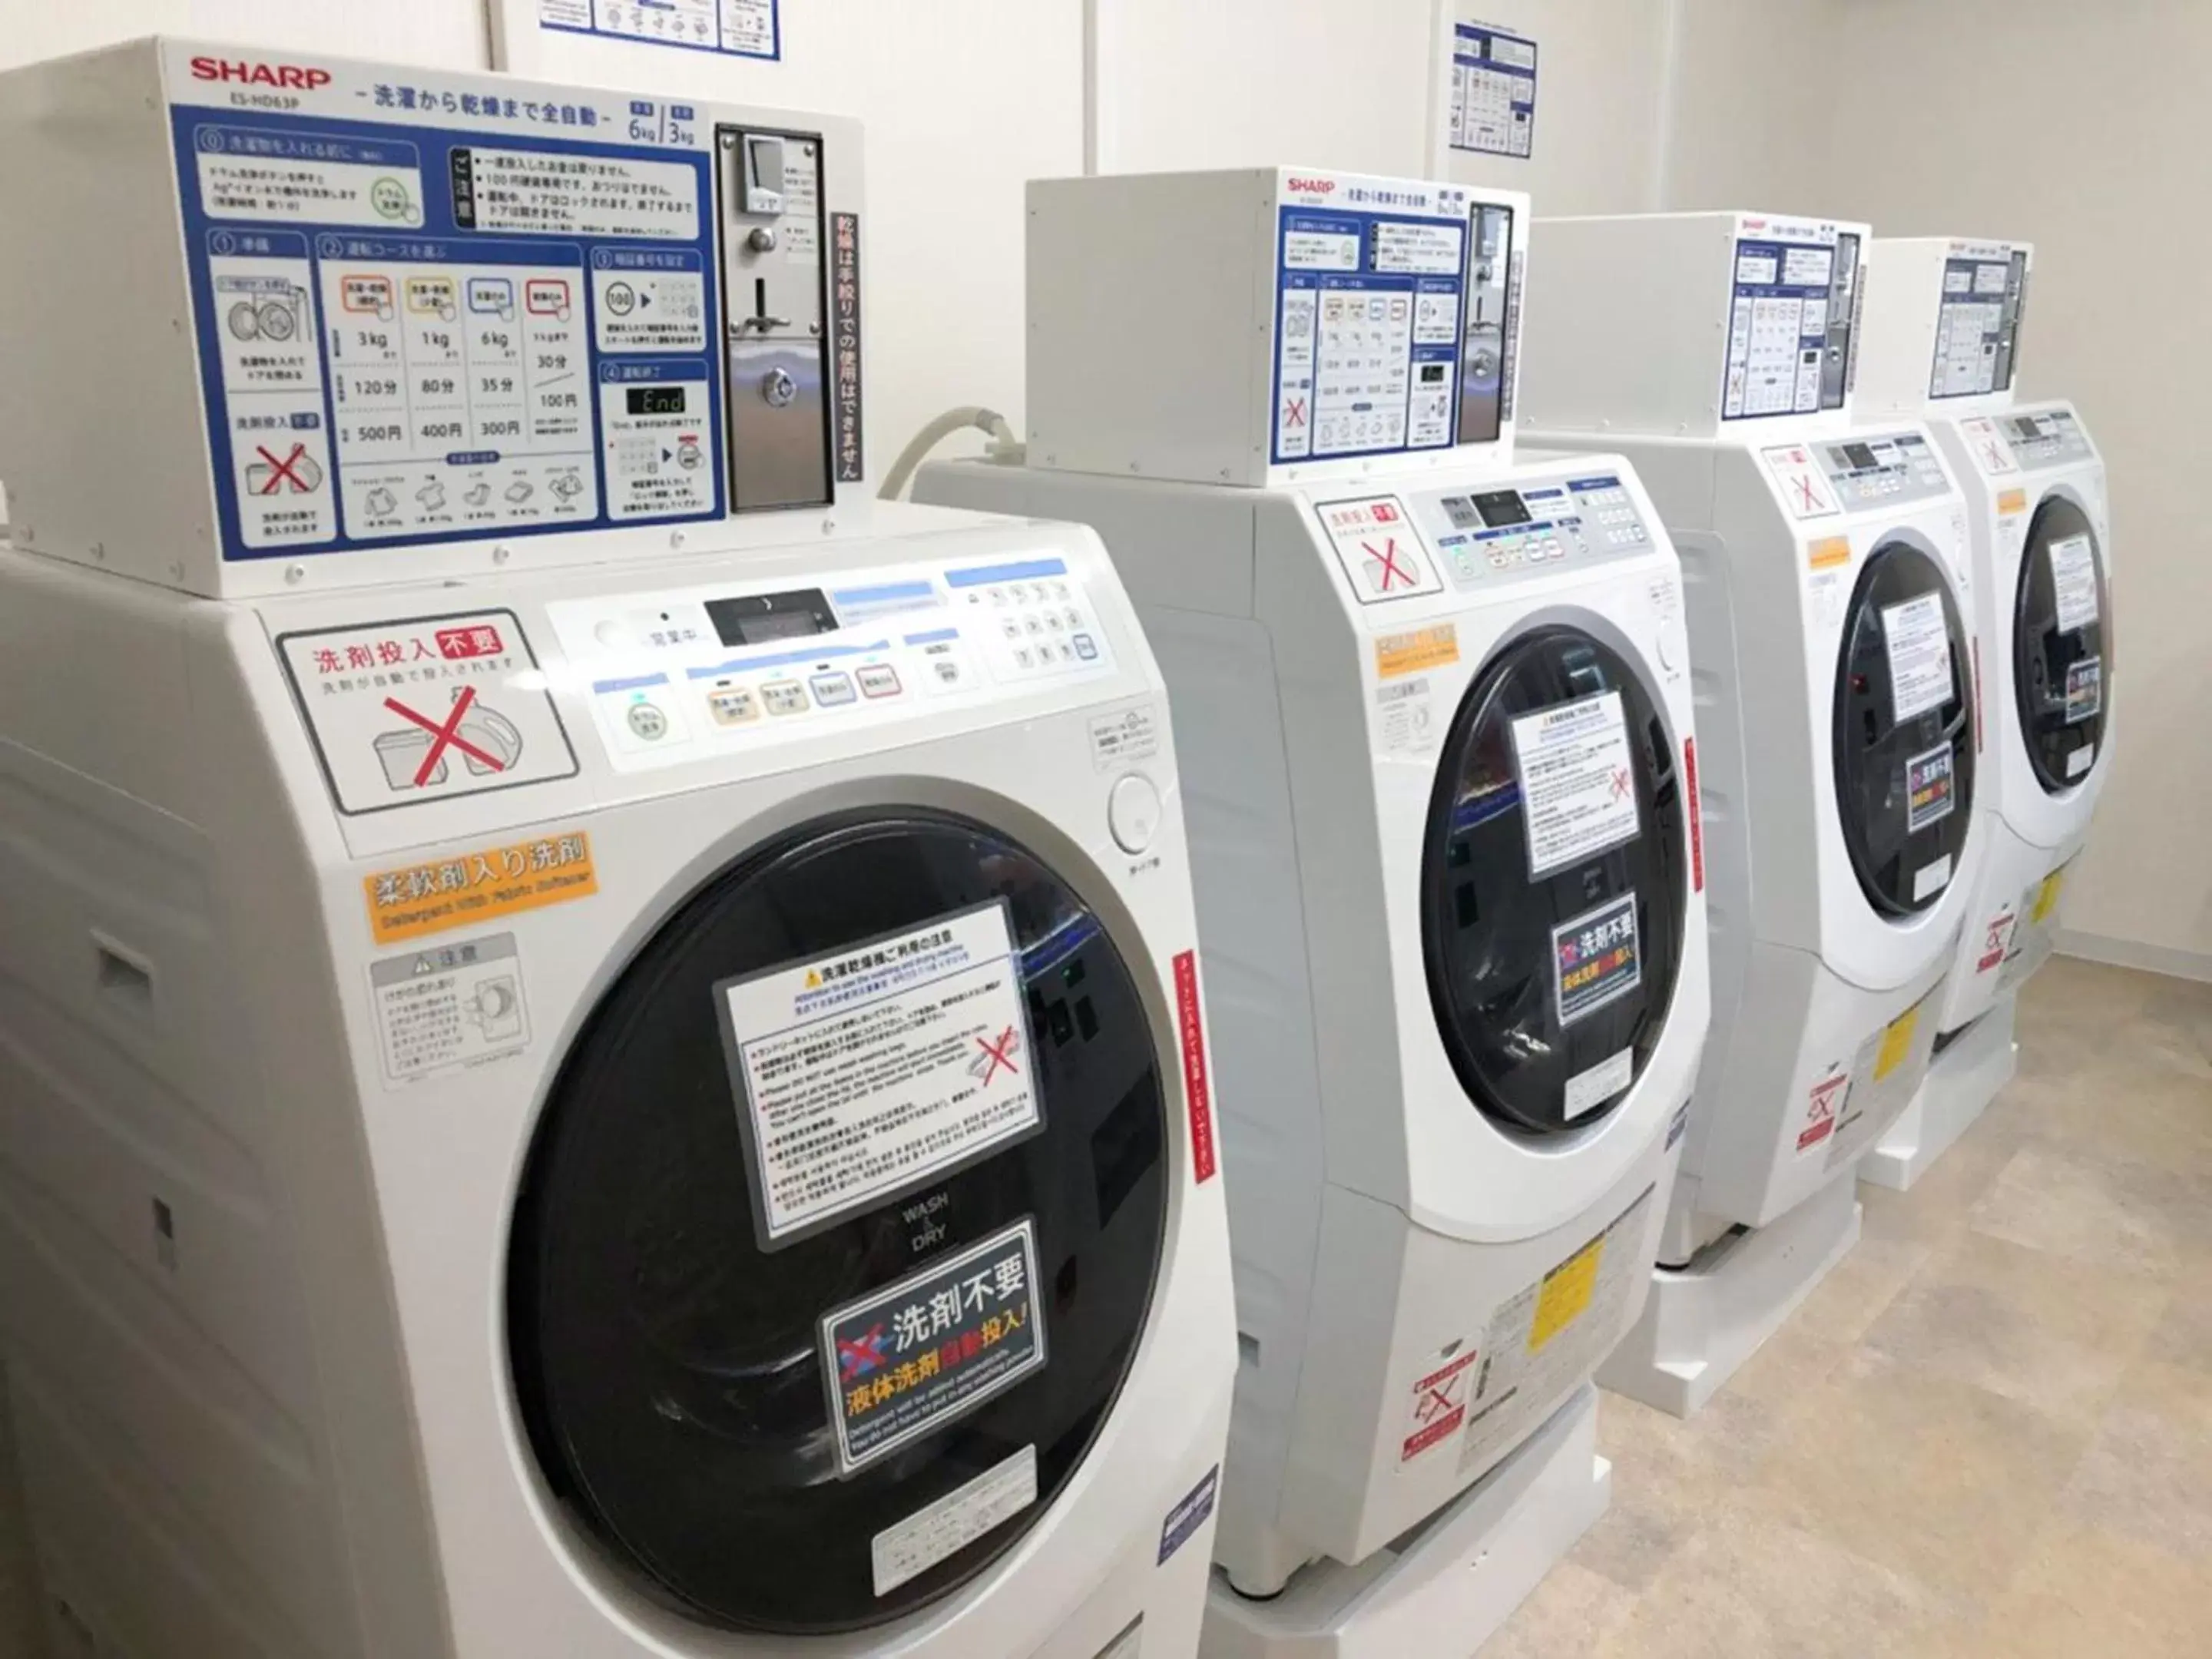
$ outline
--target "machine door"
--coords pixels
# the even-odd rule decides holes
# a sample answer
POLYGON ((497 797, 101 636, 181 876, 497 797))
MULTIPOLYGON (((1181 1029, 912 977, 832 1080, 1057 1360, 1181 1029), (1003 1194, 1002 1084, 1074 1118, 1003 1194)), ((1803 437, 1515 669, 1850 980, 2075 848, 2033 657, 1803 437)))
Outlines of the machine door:
POLYGON ((2088 519, 2074 501, 2056 494, 2045 496, 2032 520, 2023 550, 2013 617, 2015 696, 2022 738, 2038 781, 2047 794, 2059 794, 2080 784, 2100 750, 2104 732, 2106 685, 2110 666, 2106 647, 2106 582, 2100 544, 2088 519))
POLYGON ((1521 1134, 1554 1138, 1596 1122, 1624 1100, 1659 1040, 1679 971, 1687 898, 1681 788, 1667 731, 1641 677, 1609 646, 1574 627, 1549 626, 1515 638, 1488 661, 1467 693, 1447 737, 1427 824, 1422 875, 1423 938, 1431 999, 1443 1045, 1471 1101, 1497 1125, 1521 1134))
POLYGON ((1881 915, 1901 919, 1938 902, 1964 851, 1971 816, 1974 761, 1967 642, 1951 591, 1933 556, 1901 540, 1879 544, 1861 569, 1845 617, 1834 700, 1833 738, 1834 783, 1843 836, 1862 890, 1881 915))
POLYGON ((509 1255, 511 1372, 538 1461, 557 1503, 638 1588, 700 1620, 735 1630, 799 1634, 849 1631, 896 1619, 971 1580, 1016 1545, 1078 1471, 1125 1382, 1160 1272, 1170 1178, 1162 1066, 1131 965, 1069 883, 1016 841, 977 823, 920 809, 828 817, 763 845, 700 889, 636 953, 582 1028, 548 1097, 522 1181, 509 1255), (902 1179, 900 1164, 927 1165, 1026 1079, 1040 1120, 941 1174, 902 1179), (934 1093, 959 1105, 918 1133, 912 1103, 934 1093), (780 1030, 763 1008, 789 994, 811 1022, 780 1030), (787 1237, 767 1237, 763 1217, 811 1216, 787 1237), (753 1106, 773 1099, 782 1113, 763 1134, 753 1106), (869 1168, 848 1204, 823 1201, 869 1168), (998 940, 1000 974, 981 969, 998 940))

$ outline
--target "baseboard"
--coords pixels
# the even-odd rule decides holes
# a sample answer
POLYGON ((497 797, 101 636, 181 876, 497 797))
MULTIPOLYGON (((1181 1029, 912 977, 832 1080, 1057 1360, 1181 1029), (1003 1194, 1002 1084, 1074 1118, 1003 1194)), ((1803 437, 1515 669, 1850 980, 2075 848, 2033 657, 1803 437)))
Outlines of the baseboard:
POLYGON ((2061 927, 2056 933, 2055 948, 2059 953, 2098 963, 2198 981, 2212 982, 2212 953, 2179 949, 2061 927))

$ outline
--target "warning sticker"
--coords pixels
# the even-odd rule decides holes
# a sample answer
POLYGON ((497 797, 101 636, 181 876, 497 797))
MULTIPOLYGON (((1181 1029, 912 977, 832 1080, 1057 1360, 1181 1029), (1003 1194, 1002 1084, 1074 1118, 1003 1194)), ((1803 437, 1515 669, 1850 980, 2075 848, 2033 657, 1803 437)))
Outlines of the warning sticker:
POLYGON ((1374 643, 1377 678, 1386 680, 1459 662, 1460 653, 1455 623, 1445 624, 1377 637, 1374 643))
POLYGON ((1825 1166, 1832 1170, 1855 1158, 1886 1131, 1912 1099, 1925 1075, 1934 1039, 1934 1018, 1927 1008, 1936 992, 1932 992, 1865 1040, 1854 1057, 1847 1091, 1839 1104, 1825 1166))
POLYGON ((500 610, 382 622, 283 635, 276 642, 338 808, 350 816, 575 775, 579 766, 515 614, 500 610))
POLYGON ((2077 660, 2068 666, 2064 684, 2064 718, 2067 724, 2076 724, 2094 718, 2101 709, 2101 657, 2093 656, 2077 660))
POLYGON ((1377 744, 1382 752, 1398 754, 1424 750, 1441 739, 1434 719, 1430 678, 1425 676, 1379 685, 1373 693, 1376 713, 1377 744))
POLYGON ((2079 533, 2050 544, 2048 555, 2054 590, 2057 627, 2063 632, 2073 632, 2098 623, 2100 615, 2096 562, 2089 536, 2079 533))
POLYGON ((1443 580, 1431 567, 1424 543, 1396 495, 1388 495, 1316 504, 1316 509, 1358 602, 1366 605, 1443 592, 1443 580))
POLYGON ((375 872, 363 878, 364 895, 374 943, 390 945, 594 895, 599 888, 588 833, 577 830, 442 856, 425 862, 375 872))
POLYGON ((1158 714, 1149 703, 1094 717, 1088 725, 1094 769, 1103 773, 1133 765, 1158 756, 1161 744, 1161 721, 1158 714))
POLYGON ((988 1239, 823 1316, 819 1344, 825 1376, 830 1382, 840 1472, 848 1475, 933 1430, 962 1418, 1045 1364, 1048 1352, 1038 1300, 1034 1222, 1026 1218, 988 1239))
POLYGON ((1632 890, 1553 929, 1555 1005, 1560 1025, 1569 1026, 1637 988, 1641 978, 1636 896, 1632 890))
POLYGON ((874 1595, 882 1598, 949 1558, 1033 1504, 1037 1499, 1036 1452, 1033 1443, 899 1523, 875 1535, 871 1544, 874 1595))
POLYGON ((1193 1150, 1194 1179, 1201 1185, 1217 1173, 1218 1162, 1195 951, 1179 952, 1173 960, 1181 1058, 1193 1150))
POLYGON ((2008 956, 2018 913, 2008 904, 1987 921, 1975 970, 1978 976, 2001 967, 2008 956))
POLYGON ((1902 723, 1942 706, 1951 697, 1953 669, 1948 634, 1941 593, 1932 592, 1881 611, 1890 671, 1893 723, 1902 723))
POLYGON ((1651 1253, 1643 1243, 1642 1230, 1655 1188, 1648 1188, 1613 1223, 1498 1309, 1480 1346, 1482 1358, 1474 1385, 1471 1413, 1459 1461, 1461 1475, 1487 1466, 1522 1438, 1539 1413, 1550 1410, 1562 1394, 1590 1371, 1622 1337, 1625 1316, 1636 1289, 1650 1270, 1651 1253))
POLYGON ((719 985, 765 1248, 827 1224, 896 1190, 966 1164, 1042 1126, 1042 1115, 1018 957, 1006 905, 997 902, 903 933, 719 985))
POLYGON ((512 933, 409 952, 372 963, 369 970, 384 1075, 394 1088, 435 1073, 477 1064, 519 1051, 528 1045, 530 1033, 519 948, 512 933))
POLYGON ((1806 1113, 1796 1139, 1796 1151, 1801 1155, 1826 1140, 1834 1132, 1839 1109, 1850 1086, 1850 1074, 1839 1064, 1832 1066, 1827 1073, 1814 1082, 1808 1091, 1806 1113))
POLYGON ((1955 806, 1954 758, 1951 745, 1948 742, 1909 759, 1906 763, 1908 833, 1917 833, 1950 817, 1955 806))
POLYGON ((1550 708, 1512 720, 1511 730, 1528 835, 1531 877, 1540 877, 1639 836, 1640 822, 1626 718, 1620 692, 1607 691, 1577 702, 1550 708))
POLYGON ((1470 1374, 1480 1355, 1472 1348, 1413 1384, 1401 1444, 1400 1463, 1407 1463, 1449 1438, 1465 1423, 1469 1394, 1470 1374))

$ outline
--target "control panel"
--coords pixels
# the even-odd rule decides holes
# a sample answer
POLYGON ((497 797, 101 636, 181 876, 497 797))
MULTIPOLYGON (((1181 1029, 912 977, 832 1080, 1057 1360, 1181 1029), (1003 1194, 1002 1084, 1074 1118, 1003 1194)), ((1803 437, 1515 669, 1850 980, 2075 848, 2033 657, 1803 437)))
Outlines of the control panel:
POLYGON ((1976 396, 2008 390, 2014 380, 2018 334, 2024 308, 2028 268, 2027 249, 2009 245, 1958 244, 1943 264, 1929 392, 1931 400, 1976 396))
POLYGON ((2069 409, 2052 409, 2018 412, 1994 417, 1990 421, 2021 470, 2035 470, 2094 459, 2094 452, 2085 432, 2069 409))
POLYGON ((1950 491, 1950 480, 1934 447, 1921 431, 1904 430, 1891 434, 1859 436, 1808 445, 1814 459, 1824 473, 1838 507, 1844 513, 1868 511, 1941 496, 1950 491))
POLYGON ((1722 417, 1733 420, 1812 413, 1845 406, 1861 250, 1859 234, 1829 224, 1744 216, 1735 247, 1722 417))
POLYGON ((983 698, 1000 688, 1113 672, 1111 648, 1082 581, 1059 556, 983 563, 893 568, 850 574, 827 588, 743 583, 556 602, 547 611, 563 650, 584 680, 614 766, 625 772, 816 734, 834 725, 908 718, 946 700, 983 698))
POLYGON ((1449 580, 1459 589, 1483 587, 1525 574, 1583 566, 1608 557, 1633 556, 1649 550, 1656 538, 1622 478, 1613 471, 1470 489, 1462 486, 1413 496, 1410 508, 1449 580))

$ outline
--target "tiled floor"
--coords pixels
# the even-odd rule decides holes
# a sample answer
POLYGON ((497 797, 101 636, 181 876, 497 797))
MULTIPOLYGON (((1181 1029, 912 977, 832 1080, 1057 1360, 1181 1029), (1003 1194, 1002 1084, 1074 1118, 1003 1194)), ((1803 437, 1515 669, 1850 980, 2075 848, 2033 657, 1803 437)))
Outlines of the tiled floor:
POLYGON ((1601 1395, 1600 1439, 1615 1464, 1613 1509, 1486 1648, 1483 1659, 1662 1659, 1668 1656, 1949 1659, 2204 1659, 2212 1653, 2212 988, 2059 958, 2032 981, 2021 1000, 2021 1072, 1983 1119, 1905 1195, 1865 1188, 1863 1241, 1698 1418, 1685 1423, 1612 1395, 1601 1395))

